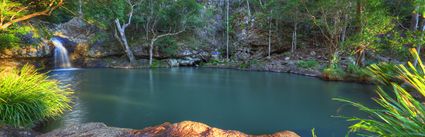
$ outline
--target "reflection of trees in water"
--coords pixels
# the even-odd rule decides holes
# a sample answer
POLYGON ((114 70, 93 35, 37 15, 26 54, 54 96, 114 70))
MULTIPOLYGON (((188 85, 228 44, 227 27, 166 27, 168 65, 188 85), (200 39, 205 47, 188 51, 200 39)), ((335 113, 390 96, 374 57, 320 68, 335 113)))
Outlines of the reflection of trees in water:
POLYGON ((53 79, 57 80, 60 82, 60 86, 64 88, 69 88, 75 92, 73 93, 75 94, 70 97, 72 97, 72 111, 67 112, 62 118, 54 121, 53 127, 45 127, 47 131, 51 128, 55 128, 58 126, 67 126, 75 124, 80 124, 85 122, 84 117, 84 115, 88 112, 84 106, 84 103, 81 102, 81 100, 76 94, 80 94, 77 92, 80 88, 79 86, 81 82, 83 82, 82 76, 80 75, 84 75, 82 73, 78 73, 78 70, 69 70, 67 71, 53 71, 49 73, 50 78, 53 79))
MULTIPOLYGON (((138 81, 135 78, 135 70, 129 70, 125 72, 127 73, 121 73, 126 75, 122 75, 122 82, 121 87, 119 91, 116 92, 120 93, 117 95, 119 99, 120 100, 124 100, 131 101, 126 98, 130 96, 134 89, 132 87, 136 84, 138 84, 134 82, 138 81)), ((125 109, 131 109, 131 107, 121 107, 126 105, 115 105, 115 111, 113 111, 115 114, 113 118, 115 121, 124 121, 126 118, 125 112, 129 111, 125 109)), ((122 101, 120 101, 116 103, 125 103, 122 101)))

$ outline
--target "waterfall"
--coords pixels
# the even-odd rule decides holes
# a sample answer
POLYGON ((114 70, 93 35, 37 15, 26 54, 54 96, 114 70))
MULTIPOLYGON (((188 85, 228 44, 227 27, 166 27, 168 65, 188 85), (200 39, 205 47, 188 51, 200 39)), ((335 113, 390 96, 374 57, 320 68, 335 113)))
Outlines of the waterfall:
POLYGON ((58 68, 70 68, 72 67, 70 62, 67 49, 65 48, 60 40, 56 38, 53 38, 51 41, 55 47, 54 54, 54 59, 55 67, 58 68))

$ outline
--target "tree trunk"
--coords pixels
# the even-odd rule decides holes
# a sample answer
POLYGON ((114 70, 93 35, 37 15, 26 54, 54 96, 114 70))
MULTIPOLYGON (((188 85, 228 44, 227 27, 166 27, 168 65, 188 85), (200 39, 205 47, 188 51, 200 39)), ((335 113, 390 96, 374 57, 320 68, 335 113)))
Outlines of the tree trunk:
POLYGON ((149 65, 152 66, 153 62, 153 52, 154 44, 156 40, 155 37, 153 40, 152 38, 149 48, 149 65))
POLYGON ((357 32, 361 32, 362 30, 362 19, 363 9, 363 5, 362 0, 357 0, 357 7, 356 11, 357 17, 356 16, 357 20, 357 23, 356 21, 357 25, 356 25, 357 27, 357 32))
POLYGON ((229 60, 229 7, 230 9, 229 3, 230 5, 229 0, 227 0, 226 9, 226 59, 229 60))
POLYGON ((150 44, 149 53, 149 62, 150 66, 152 66, 153 60, 153 55, 154 43, 159 39, 164 37, 177 35, 185 31, 185 28, 182 28, 184 29, 178 32, 172 33, 168 33, 160 35, 159 36, 153 35, 153 37, 150 44))
MULTIPOLYGON (((412 13, 412 20, 411 27, 412 31, 417 31, 419 26, 419 17, 420 17, 419 13, 414 13, 416 12, 412 13)), ((418 62, 418 58, 415 58, 414 61, 414 66, 416 67, 418 62)), ((417 50, 419 51, 421 47, 420 45, 417 45, 417 50)), ((419 8, 419 6, 416 6, 415 10, 417 11, 419 8)))
POLYGON ((135 63, 135 59, 134 55, 129 46, 125 33, 125 27, 120 25, 119 19, 116 19, 115 21, 118 31, 120 35, 120 40, 122 43, 125 49, 125 51, 129 60, 131 64, 134 64, 135 63))
POLYGON ((297 48, 297 32, 298 26, 297 28, 298 24, 299 23, 294 23, 294 29, 292 37, 292 41, 291 52, 294 53, 297 48))
POLYGON ((246 0, 247 5, 248 15, 248 16, 250 20, 252 15, 251 12, 249 0, 246 0))
MULTIPOLYGON (((272 57, 271 56, 271 42, 272 32, 272 28, 271 17, 269 17, 268 21, 269 19, 269 29, 268 44, 268 58, 272 57)), ((272 10, 271 9, 270 14, 272 14, 272 10)))
MULTIPOLYGON (((421 34, 421 38, 423 38, 425 33, 425 18, 423 17, 421 17, 422 21, 421 26, 421 32, 422 30, 421 34)), ((420 43, 418 46, 417 44, 417 49, 416 49, 419 56, 420 58, 421 46, 422 46, 420 43)), ((418 58, 416 58, 414 62, 414 66, 416 67, 418 63, 418 58)))
MULTIPOLYGON (((412 31, 417 31, 419 23, 419 16, 421 16, 417 13, 412 13, 411 28, 412 31)), ((416 9, 419 9, 419 6, 416 6, 416 9)))
POLYGON ((135 64, 136 59, 129 45, 125 34, 125 30, 131 23, 133 15, 134 9, 134 7, 138 4, 134 4, 130 1, 132 0, 127 0, 127 2, 130 6, 130 11, 128 15, 129 16, 128 19, 127 23, 125 23, 121 25, 120 20, 117 18, 115 21, 116 26, 118 31, 120 35, 120 39, 118 39, 122 45, 123 45, 125 49, 124 49, 131 64, 135 64))
POLYGON ((82 20, 83 16, 83 4, 82 0, 79 0, 79 10, 78 14, 79 12, 79 16, 82 20))

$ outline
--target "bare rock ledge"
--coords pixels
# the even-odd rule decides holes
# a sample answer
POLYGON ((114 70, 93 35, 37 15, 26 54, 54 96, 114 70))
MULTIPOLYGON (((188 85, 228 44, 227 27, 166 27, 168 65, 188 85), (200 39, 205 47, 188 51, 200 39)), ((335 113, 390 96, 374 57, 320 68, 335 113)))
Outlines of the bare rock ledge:
POLYGON ((149 127, 141 130, 137 130, 120 128, 109 127, 102 123, 90 123, 70 126, 65 128, 55 130, 46 134, 41 135, 38 137, 301 137, 294 132, 288 131, 278 132, 273 134, 267 135, 249 135, 238 131, 228 130, 224 130, 208 126, 208 125, 201 123, 189 121, 184 121, 182 122, 173 124, 169 123, 165 123, 157 126, 149 127))

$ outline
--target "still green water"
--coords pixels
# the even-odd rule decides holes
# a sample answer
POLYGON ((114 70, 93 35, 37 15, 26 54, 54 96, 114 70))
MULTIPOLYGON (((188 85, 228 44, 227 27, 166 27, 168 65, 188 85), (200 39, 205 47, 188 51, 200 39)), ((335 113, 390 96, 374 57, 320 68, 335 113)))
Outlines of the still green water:
POLYGON ((340 137, 345 135, 349 124, 343 119, 332 117, 339 115, 362 116, 357 110, 345 104, 333 101, 332 97, 344 98, 367 104, 372 104, 373 86, 350 83, 328 82, 315 78, 283 73, 257 72, 251 72, 222 69, 173 68, 171 69, 136 69, 132 70, 122 69, 88 69, 53 71, 49 74, 51 77, 71 86, 75 91, 74 108, 61 119, 51 122, 44 126, 45 131, 76 123, 97 122, 103 122, 110 126, 141 129, 145 127, 169 122, 173 123, 188 120, 202 122, 217 128, 237 130, 251 134, 263 134, 286 130, 292 130, 303 136, 311 136, 311 129, 315 128, 318 135, 324 137, 340 137))

